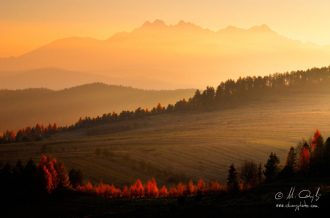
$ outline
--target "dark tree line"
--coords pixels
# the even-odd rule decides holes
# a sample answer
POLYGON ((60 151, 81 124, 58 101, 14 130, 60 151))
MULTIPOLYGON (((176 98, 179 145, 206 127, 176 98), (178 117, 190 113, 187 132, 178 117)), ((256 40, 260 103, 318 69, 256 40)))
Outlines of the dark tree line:
POLYGON ((315 68, 309 69, 305 71, 296 71, 284 73, 278 73, 263 77, 257 76, 240 78, 235 81, 231 79, 220 83, 219 87, 207 87, 204 91, 196 90, 195 95, 188 100, 184 99, 177 101, 174 105, 170 103, 167 107, 163 107, 160 103, 151 109, 143 109, 140 107, 133 111, 124 110, 118 114, 115 112, 105 114, 93 118, 89 117, 81 118, 74 124, 68 127, 58 127, 50 124, 46 127, 38 124, 34 127, 26 127, 25 129, 19 130, 16 134, 12 131, 7 130, 0 138, 0 143, 22 142, 31 141, 37 141, 59 132, 72 130, 85 127, 107 123, 119 122, 121 121, 137 119, 145 117, 175 112, 202 111, 214 110, 223 108, 236 106, 258 99, 267 94, 297 92, 309 92, 319 90, 329 90, 330 78, 330 65, 329 67, 315 68))
POLYGON ((190 98, 187 104, 183 105, 192 110, 209 108, 214 109, 237 104, 245 101, 249 101, 261 97, 262 95, 275 93, 288 92, 309 92, 312 90, 323 90, 327 88, 330 81, 330 66, 328 67, 318 68, 314 68, 303 71, 294 71, 290 73, 277 73, 272 75, 261 77, 262 76, 254 77, 247 76, 249 77, 240 78, 235 81, 231 79, 221 83, 215 90, 213 87, 208 87, 202 92, 198 90, 195 93, 194 97, 190 98))
POLYGON ((83 192, 94 193, 104 197, 167 197, 194 196, 199 194, 220 194, 224 192, 237 193, 235 192, 248 190, 265 182, 271 182, 285 178, 312 176, 330 176, 330 136, 325 142, 319 131, 316 130, 312 139, 308 141, 303 140, 295 148, 291 146, 283 166, 280 165, 280 159, 273 151, 269 156, 264 167, 261 163, 258 165, 252 160, 245 160, 237 170, 233 163, 229 168, 227 180, 227 186, 223 186, 216 181, 214 182, 210 181, 208 186, 201 178, 195 186, 191 180, 188 185, 179 182, 177 186, 171 187, 168 191, 165 186, 159 191, 154 179, 143 186, 139 179, 131 188, 125 187, 121 190, 116 188, 112 185, 106 185, 101 181, 99 187, 94 187, 90 183, 83 185, 83 176, 81 170, 72 169, 68 173, 66 168, 62 162, 48 156, 43 156, 37 165, 31 159, 24 165, 19 159, 13 167, 9 163, 3 164, 0 163, 0 195, 4 198, 14 200, 18 198, 29 199, 40 196, 44 196, 51 193, 60 193, 67 190, 74 190, 83 192))
POLYGON ((254 161, 244 161, 237 170, 233 164, 229 167, 227 181, 228 189, 234 191, 248 189, 264 182, 268 183, 279 179, 290 178, 300 176, 300 177, 311 176, 330 176, 330 138, 329 136, 325 142, 319 131, 316 130, 313 137, 309 142, 305 140, 299 142, 296 148, 292 147, 290 148, 283 166, 280 165, 280 158, 274 153, 272 151, 262 171, 262 164, 257 165, 254 161))
POLYGON ((38 164, 35 164, 33 160, 29 159, 25 165, 19 159, 13 167, 9 163, 3 164, 0 163, 0 194, 3 199, 9 199, 16 200, 19 198, 29 200, 52 193, 57 193, 71 189, 79 185, 82 185, 83 179, 82 173, 79 169, 77 170, 73 169, 68 173, 66 168, 62 162, 48 156, 43 156, 38 164))
POLYGON ((66 131, 68 127, 58 127, 55 122, 54 125, 50 124, 48 126, 44 127, 44 125, 36 124, 36 126, 31 128, 29 125, 28 127, 18 130, 16 134, 12 131, 7 130, 3 135, 4 136, 0 136, 0 144, 3 143, 22 142, 39 141, 50 136, 51 135, 61 131, 66 131))
POLYGON ((312 139, 308 141, 304 140, 298 143, 297 147, 291 147, 288 153, 283 169, 279 172, 278 177, 283 178, 297 176, 330 176, 330 136, 325 142, 320 132, 316 130, 312 139))

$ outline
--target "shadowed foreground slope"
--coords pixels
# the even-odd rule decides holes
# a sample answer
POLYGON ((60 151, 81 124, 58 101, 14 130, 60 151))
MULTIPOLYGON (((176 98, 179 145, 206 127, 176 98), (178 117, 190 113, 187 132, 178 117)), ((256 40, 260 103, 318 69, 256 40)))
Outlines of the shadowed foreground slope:
POLYGON ((114 184, 119 187, 131 184, 138 178, 145 182, 154 176, 160 186, 165 184, 170 185, 192 179, 196 181, 202 176, 205 182, 217 180, 221 183, 225 183, 228 166, 232 163, 239 164, 246 159, 252 159, 257 163, 262 162, 264 165, 270 152, 276 152, 283 164, 289 148, 296 145, 302 138, 308 139, 317 128, 325 136, 330 135, 329 122, 330 111, 329 94, 318 94, 294 95, 269 99, 272 102, 255 102, 239 108, 208 112, 175 113, 149 117, 142 119, 95 126, 53 135, 48 141, 28 143, 8 144, 1 145, 0 149, 3 161, 9 160, 14 164, 18 158, 24 160, 31 157, 38 163, 41 154, 50 154, 62 160, 68 168, 80 168, 84 173, 86 182, 93 182, 98 184, 100 180, 108 184, 114 184), (122 128, 124 131, 115 131, 122 128))

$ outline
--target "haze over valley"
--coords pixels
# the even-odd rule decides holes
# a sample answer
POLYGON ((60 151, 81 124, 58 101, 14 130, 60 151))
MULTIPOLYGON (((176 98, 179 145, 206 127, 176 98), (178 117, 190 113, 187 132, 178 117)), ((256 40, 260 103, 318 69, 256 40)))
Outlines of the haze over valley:
POLYGON ((113 85, 131 86, 135 88, 151 89, 204 88, 208 86, 216 86, 222 81, 253 75, 262 76, 274 73, 317 67, 327 66, 330 55, 330 47, 289 39, 273 31, 265 24, 245 29, 229 26, 216 32, 208 30, 189 22, 181 21, 174 25, 167 25, 163 20, 156 20, 152 22, 147 21, 141 26, 130 32, 120 32, 105 40, 98 40, 86 37, 74 37, 59 39, 20 56, 0 59, 0 88, 10 89, 37 88, 62 89, 93 82, 100 82, 113 85))
POLYGON ((60 126, 72 125, 80 118, 101 116, 105 113, 110 113, 114 112, 119 113, 124 110, 134 110, 140 107, 144 109, 151 109, 161 103, 166 107, 169 103, 174 104, 178 99, 189 98, 194 94, 195 89, 187 89, 162 91, 158 90, 145 90, 128 87, 108 85, 99 83, 93 83, 56 91, 43 88, 39 88, 19 90, 0 90, 0 100, 4 106, 0 108, 0 132, 4 132, 8 129, 16 130, 30 126, 35 126, 37 123, 46 125, 55 123, 60 126))
POLYGON ((326 214, 330 200, 330 31, 330 1, 242 0, 170 0, 164 1, 106 0, 0 0, 0 193, 3 203, 2 217, 181 217, 310 217, 326 214))

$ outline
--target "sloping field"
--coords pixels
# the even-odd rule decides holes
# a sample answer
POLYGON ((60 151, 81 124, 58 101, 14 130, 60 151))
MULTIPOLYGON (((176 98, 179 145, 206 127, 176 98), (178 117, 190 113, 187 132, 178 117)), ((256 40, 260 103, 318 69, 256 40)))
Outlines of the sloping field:
POLYGON ((9 161, 13 164, 19 159, 25 161, 31 156, 37 163, 43 154, 49 154, 64 162, 68 169, 79 168, 83 171, 85 182, 92 182, 97 183, 102 179, 104 183, 108 183, 120 187, 131 184, 138 178, 144 182, 154 176, 159 186, 165 185, 170 186, 180 181, 186 182, 190 179, 197 181, 201 176, 206 183, 211 179, 222 183, 226 182, 229 165, 233 163, 238 168, 241 162, 246 159, 265 164, 271 151, 276 152, 283 164, 289 148, 296 145, 302 138, 309 139, 318 128, 325 139, 330 136, 330 94, 309 94, 271 99, 266 102, 253 103, 244 107, 213 112, 176 113, 156 116, 115 124, 111 124, 54 135, 47 141, 22 144, 9 144, 0 146, 0 159, 3 163, 9 161), (130 130, 107 134, 106 129, 113 129, 110 125, 124 125, 130 130), (99 148, 100 154, 95 154, 99 148), (98 134, 102 129, 102 135, 98 134))

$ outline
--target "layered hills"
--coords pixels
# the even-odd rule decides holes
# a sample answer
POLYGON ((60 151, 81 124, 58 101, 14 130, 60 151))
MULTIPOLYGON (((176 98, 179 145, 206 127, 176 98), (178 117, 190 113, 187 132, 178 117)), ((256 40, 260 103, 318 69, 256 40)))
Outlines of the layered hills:
MULTIPOLYGON (((93 81, 150 89, 179 88, 203 88, 207 85, 217 86, 216 82, 232 78, 244 77, 252 73, 263 76, 271 73, 325 66, 330 57, 330 47, 292 40, 278 34, 265 25, 251 27, 250 29, 242 29, 231 26, 215 32, 198 26, 188 22, 181 21, 175 25, 166 25, 162 20, 157 20, 151 23, 147 21, 141 26, 130 32, 117 33, 106 40, 99 40, 83 37, 74 37, 57 40, 18 57, 0 58, 0 88, 17 88, 36 87, 36 83, 41 80, 40 72, 49 72, 49 68, 62 69, 71 72, 66 75, 76 72, 82 73, 75 78, 87 78, 93 81), (14 85, 14 82, 24 75, 27 79, 24 85, 14 85), (40 74, 34 73, 36 68, 40 74)), ((66 88, 79 84, 73 82, 65 76, 61 76, 59 81, 54 80, 53 86, 60 87, 59 83, 67 81, 66 88)))
POLYGON ((193 96, 195 89, 187 89, 164 91, 138 89, 129 87, 109 85, 98 83, 93 83, 56 91, 44 88, 40 88, 17 90, 0 90, 0 99, 2 107, 0 107, 0 132, 4 132, 7 129, 17 131, 18 129, 36 125, 37 123, 46 125, 55 123, 61 126, 70 125, 78 121, 79 117, 94 117, 101 116, 105 113, 111 113, 114 111, 119 113, 123 110, 134 110, 140 107, 145 109, 147 108, 151 109, 160 103, 166 106, 170 103, 173 104, 179 99, 186 98, 193 96))

